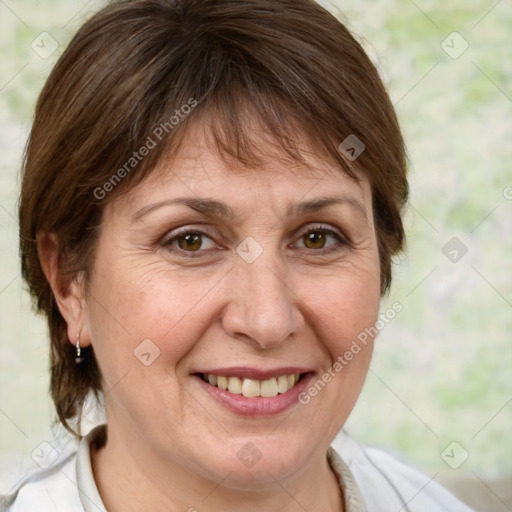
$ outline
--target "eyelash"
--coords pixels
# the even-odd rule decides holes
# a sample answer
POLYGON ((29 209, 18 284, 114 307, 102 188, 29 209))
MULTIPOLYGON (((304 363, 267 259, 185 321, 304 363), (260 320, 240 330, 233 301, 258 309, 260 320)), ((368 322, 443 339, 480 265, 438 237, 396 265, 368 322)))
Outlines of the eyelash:
MULTIPOLYGON (((201 257, 203 253, 208 251, 210 249, 200 249, 196 251, 187 251, 172 245, 177 240, 189 234, 199 235, 207 237, 213 241, 213 235, 202 229, 195 229, 188 227, 173 233, 171 237, 166 237, 161 241, 161 246, 171 251, 187 257, 201 257)), ((319 225, 317 226, 312 226, 300 234, 298 240, 312 233, 319 233, 333 236, 338 242, 324 248, 316 249, 303 248, 309 251, 322 255, 338 251, 350 245, 349 241, 347 239, 337 232, 324 226, 319 225)))

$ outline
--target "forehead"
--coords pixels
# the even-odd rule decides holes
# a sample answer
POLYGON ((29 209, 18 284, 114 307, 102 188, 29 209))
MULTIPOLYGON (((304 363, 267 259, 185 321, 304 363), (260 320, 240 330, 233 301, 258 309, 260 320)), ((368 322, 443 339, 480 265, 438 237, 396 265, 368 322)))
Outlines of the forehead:
MULTIPOLYGON (((364 204, 371 205, 371 194, 368 181, 360 171, 354 170, 358 180, 349 176, 336 164, 318 155, 305 138, 295 141, 301 157, 294 159, 261 132, 255 131, 253 143, 258 153, 259 163, 248 167, 230 155, 221 154, 201 125, 195 125, 183 140, 178 152, 161 160, 147 177, 126 195, 120 198, 123 205, 117 204, 116 211, 121 206, 133 212, 145 207, 147 204, 182 196, 210 197, 215 196, 224 202, 247 207, 256 207, 264 202, 277 210, 281 207, 316 197, 323 197, 342 194, 346 198, 352 198, 364 204)), ((372 213, 369 207, 367 213, 372 213)))

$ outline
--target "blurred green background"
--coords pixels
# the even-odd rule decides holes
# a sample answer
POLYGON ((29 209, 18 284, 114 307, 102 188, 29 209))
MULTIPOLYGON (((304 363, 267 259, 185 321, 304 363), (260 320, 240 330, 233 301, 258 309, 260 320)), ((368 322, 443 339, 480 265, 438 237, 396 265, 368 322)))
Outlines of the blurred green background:
MULTIPOLYGON (((486 494, 486 510, 512 510, 509 486, 512 475, 512 220, 512 9, 511 1, 453 0, 449 2, 410 0, 340 1, 320 2, 347 23, 379 67, 400 118, 410 154, 411 199, 406 218, 409 252, 396 261, 394 286, 382 306, 383 313, 397 300, 404 308, 381 332, 365 389, 345 429, 359 440, 395 451, 476 503, 475 493, 486 494), (457 441, 455 456, 468 459, 453 470, 441 453, 452 441, 457 441)), ((19 166, 37 95, 57 58, 78 26, 105 3, 101 1, 27 0, 0 1, 0 299, 1 366, 0 387, 0 492, 7 492, 26 469, 34 466, 29 453, 42 441, 51 439, 52 408, 48 396, 48 349, 45 323, 33 314, 19 274, 16 211, 19 166), (50 55, 53 43, 59 47, 50 55)))

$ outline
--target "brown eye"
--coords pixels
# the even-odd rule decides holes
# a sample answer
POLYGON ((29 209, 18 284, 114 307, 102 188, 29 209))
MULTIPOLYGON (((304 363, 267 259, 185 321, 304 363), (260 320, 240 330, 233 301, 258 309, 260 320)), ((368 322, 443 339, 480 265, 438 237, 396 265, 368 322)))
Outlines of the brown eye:
POLYGON ((201 248, 202 242, 202 235, 197 233, 190 233, 183 236, 176 238, 179 248, 188 251, 195 251, 201 248))
POLYGON ((323 248, 326 242, 326 235, 324 232, 314 231, 316 232, 311 232, 304 235, 303 238, 304 244, 307 248, 312 249, 319 249, 323 248))
POLYGON ((330 250, 328 251, 344 248, 347 244, 346 240, 339 234, 331 229, 329 229, 322 227, 312 227, 300 237, 297 245, 302 248, 319 251, 324 250, 330 250))
POLYGON ((196 252, 198 256, 206 250, 215 248, 216 245, 212 238, 205 233, 200 231, 183 230, 180 232, 175 232, 174 236, 168 237, 161 242, 162 246, 168 250, 176 252, 182 255, 186 252, 190 255, 196 252))

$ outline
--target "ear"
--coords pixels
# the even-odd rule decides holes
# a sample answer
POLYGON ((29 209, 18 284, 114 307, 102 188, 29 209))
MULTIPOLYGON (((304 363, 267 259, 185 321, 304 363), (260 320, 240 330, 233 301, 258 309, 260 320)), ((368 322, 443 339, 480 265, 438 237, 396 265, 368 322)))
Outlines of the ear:
POLYGON ((85 323, 85 314, 86 308, 83 275, 71 276, 66 274, 61 266, 60 249, 58 237, 55 233, 41 233, 37 235, 37 246, 39 259, 46 278, 51 287, 60 312, 67 324, 67 331, 69 340, 71 344, 76 345, 77 334, 80 334, 80 345, 83 347, 90 345, 90 339, 89 335, 84 328, 85 323))

